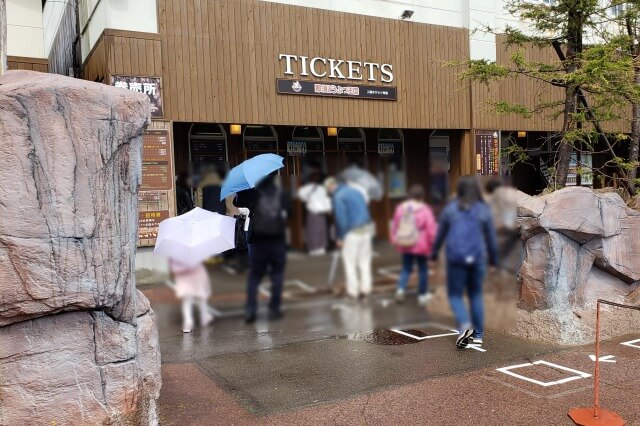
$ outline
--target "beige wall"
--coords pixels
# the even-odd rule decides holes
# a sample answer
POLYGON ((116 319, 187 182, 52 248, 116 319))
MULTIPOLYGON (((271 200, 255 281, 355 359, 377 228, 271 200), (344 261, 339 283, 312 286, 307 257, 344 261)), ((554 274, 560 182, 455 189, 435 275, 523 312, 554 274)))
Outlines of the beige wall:
POLYGON ((42 5, 41 0, 7 0, 6 8, 7 18, 7 23, 8 55, 13 56, 37 58, 44 58, 44 40, 42 16, 42 5))

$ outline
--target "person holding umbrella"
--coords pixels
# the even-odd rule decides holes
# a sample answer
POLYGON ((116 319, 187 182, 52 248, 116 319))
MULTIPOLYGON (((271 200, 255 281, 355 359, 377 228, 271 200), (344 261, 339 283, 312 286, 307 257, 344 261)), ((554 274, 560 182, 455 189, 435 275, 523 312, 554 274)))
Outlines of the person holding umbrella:
POLYGON ((226 197, 231 194, 237 194, 234 202, 235 206, 249 209, 249 228, 248 232, 249 252, 249 272, 247 284, 247 298, 245 319, 246 323, 252 323, 256 321, 258 306, 258 289, 264 275, 269 272, 272 281, 271 298, 269 305, 269 318, 274 320, 282 317, 281 302, 286 261, 286 239, 287 219, 291 211, 291 201, 289 196, 276 182, 277 170, 283 167, 283 158, 274 154, 262 154, 245 161, 231 170, 222 186, 221 197, 226 197))
POLYGON ((188 333, 193 330, 193 304, 199 305, 201 325, 205 326, 213 320, 207 302, 211 292, 209 278, 203 263, 209 257, 233 248, 235 244, 235 219, 215 213, 196 207, 185 214, 164 220, 160 223, 154 253, 169 258, 170 270, 174 278, 176 295, 182 302, 183 324, 183 332, 188 333))

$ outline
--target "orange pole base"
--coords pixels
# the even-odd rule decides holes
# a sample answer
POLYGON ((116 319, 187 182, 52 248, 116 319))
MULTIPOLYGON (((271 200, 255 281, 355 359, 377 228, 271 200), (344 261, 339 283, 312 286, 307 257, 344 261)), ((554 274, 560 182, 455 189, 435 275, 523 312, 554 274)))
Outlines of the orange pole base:
POLYGON ((591 406, 590 408, 575 408, 570 410, 568 414, 575 424, 581 426, 621 426, 625 425, 625 421, 620 416, 614 412, 602 409, 599 409, 599 413, 598 417, 594 417, 594 410, 591 406))

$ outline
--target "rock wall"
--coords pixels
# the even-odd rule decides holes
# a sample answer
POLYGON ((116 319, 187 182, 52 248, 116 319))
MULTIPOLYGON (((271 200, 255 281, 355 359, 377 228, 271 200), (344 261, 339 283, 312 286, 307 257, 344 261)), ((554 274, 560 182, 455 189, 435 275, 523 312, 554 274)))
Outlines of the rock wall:
MULTIPOLYGON (((597 298, 619 303, 637 305, 640 297, 640 212, 628 208, 620 196, 615 192, 597 193, 587 188, 575 187, 560 190, 545 196, 531 197, 519 192, 518 201, 518 221, 525 246, 525 255, 519 272, 520 290, 517 334, 530 338, 568 344, 592 343, 595 338, 595 309, 597 298)), ((603 306, 602 333, 605 337, 636 332, 640 326, 640 312, 603 306)))
POLYGON ((155 321, 147 299, 135 287, 135 261, 137 222, 137 192, 141 177, 141 137, 149 121, 149 104, 145 96, 103 85, 56 75, 22 71, 9 71, 0 78, 0 425, 31 424, 157 424, 155 403, 160 391, 160 359, 155 321))

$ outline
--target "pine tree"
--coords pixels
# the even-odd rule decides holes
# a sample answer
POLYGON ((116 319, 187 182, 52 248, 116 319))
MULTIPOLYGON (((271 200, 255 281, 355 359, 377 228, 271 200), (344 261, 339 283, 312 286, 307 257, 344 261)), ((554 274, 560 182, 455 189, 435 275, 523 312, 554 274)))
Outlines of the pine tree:
MULTIPOLYGON (((508 78, 521 78, 534 79, 552 87, 561 87, 564 96, 553 103, 540 98, 536 105, 520 105, 493 98, 491 104, 497 113, 518 114, 528 118, 533 114, 543 114, 550 119, 562 118, 562 126, 557 135, 557 154, 551 169, 553 176, 549 184, 552 189, 564 187, 567 182, 572 151, 605 152, 610 160, 598 172, 602 176, 619 179, 625 192, 630 195, 635 194, 637 185, 638 147, 640 140, 640 69, 637 27, 640 1, 628 2, 617 0, 558 0, 550 5, 511 0, 507 7, 509 11, 531 25, 526 32, 509 26, 502 30, 486 27, 485 31, 504 33, 507 45, 516 48, 507 65, 484 60, 469 60, 463 76, 475 82, 487 83, 508 78), (534 47, 555 51, 556 59, 547 64, 528 60, 525 51, 534 47), (623 133, 616 134, 608 130, 621 121, 630 124, 631 139, 623 133), (619 157, 620 145, 629 140, 628 158, 619 157), (611 7, 628 3, 623 13, 611 7), (632 110, 632 118, 627 112, 632 110)), ((524 154, 520 151, 517 156, 524 159, 524 154)))

